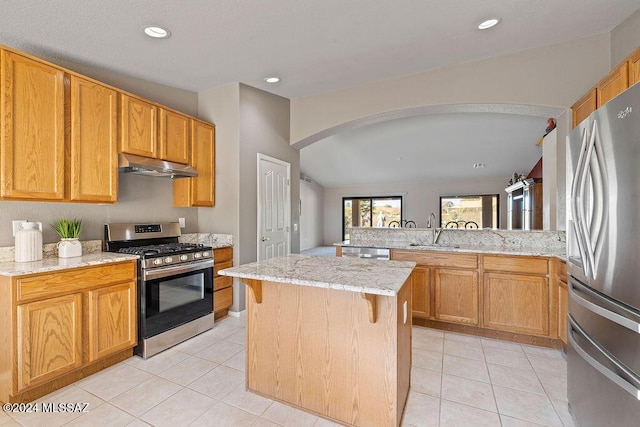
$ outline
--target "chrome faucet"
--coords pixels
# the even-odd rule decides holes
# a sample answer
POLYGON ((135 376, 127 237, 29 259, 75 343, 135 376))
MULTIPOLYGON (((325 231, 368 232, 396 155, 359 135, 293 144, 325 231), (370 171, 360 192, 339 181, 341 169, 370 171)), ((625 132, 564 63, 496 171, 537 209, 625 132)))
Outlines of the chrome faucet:
POLYGON ((427 223, 427 228, 431 228, 435 226, 436 218, 435 214, 432 212, 431 212, 428 218, 427 223), (432 221, 433 219, 433 223, 432 221))
POLYGON ((433 242, 434 246, 435 245, 438 243, 438 239, 439 239, 441 234, 444 229, 442 226, 441 228, 435 229, 434 237, 433 242))

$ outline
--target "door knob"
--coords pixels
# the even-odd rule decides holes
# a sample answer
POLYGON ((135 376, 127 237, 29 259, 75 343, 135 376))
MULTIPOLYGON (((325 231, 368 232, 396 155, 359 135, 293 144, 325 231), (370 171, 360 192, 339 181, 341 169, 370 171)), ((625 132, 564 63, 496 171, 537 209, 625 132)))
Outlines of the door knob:
POLYGON ((264 242, 270 240, 268 237, 262 237, 261 241, 262 240, 264 242))

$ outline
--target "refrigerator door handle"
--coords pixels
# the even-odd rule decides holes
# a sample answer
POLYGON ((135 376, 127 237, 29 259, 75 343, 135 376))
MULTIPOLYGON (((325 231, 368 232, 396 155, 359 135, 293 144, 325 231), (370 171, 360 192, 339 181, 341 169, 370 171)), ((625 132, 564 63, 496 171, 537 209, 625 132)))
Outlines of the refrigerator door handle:
POLYGON ((588 129, 585 127, 582 137, 582 142, 578 159, 574 172, 571 187, 571 196, 570 205, 573 219, 572 224, 580 257, 583 273, 587 278, 589 275, 589 270, 588 260, 585 247, 586 245, 585 240, 586 236, 583 235, 583 223, 584 219, 582 216, 583 210, 578 204, 578 199, 580 196, 582 202, 583 193, 579 192, 583 174, 586 174, 585 155, 589 141, 588 129))
POLYGON ((568 339, 569 343, 579 356, 595 369, 614 383, 633 396, 640 401, 640 378, 626 367, 619 362, 616 358, 603 348, 595 341, 577 324, 572 315, 569 315, 569 330, 568 339), (578 343, 573 335, 577 335, 588 342, 599 353, 606 358, 607 363, 611 365, 614 369, 612 369, 594 358, 582 347, 578 343), (618 372, 624 373, 627 378, 621 376, 618 372))
MULTIPOLYGON (((578 283, 572 278, 569 279, 569 289, 573 300, 588 310, 597 314, 617 324, 640 334, 640 323, 629 317, 637 317, 630 313, 627 317, 623 314, 617 313, 604 307, 604 305, 614 306, 613 303, 608 301, 598 294, 584 286, 578 283), (595 299, 599 304, 593 302, 580 295, 587 295, 591 299, 595 299)), ((615 307, 620 311, 625 311, 625 308, 619 307, 615 307)))

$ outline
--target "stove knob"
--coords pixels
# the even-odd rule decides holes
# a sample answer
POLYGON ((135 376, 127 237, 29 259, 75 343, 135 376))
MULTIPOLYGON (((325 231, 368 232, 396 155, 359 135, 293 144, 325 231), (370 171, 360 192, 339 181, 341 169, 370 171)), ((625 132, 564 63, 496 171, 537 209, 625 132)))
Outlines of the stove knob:
POLYGON ((198 252, 194 253, 194 258, 197 259, 201 258, 202 256, 202 254, 198 252))
POLYGON ((171 263, 173 262, 173 258, 171 257, 166 257, 164 260, 165 263, 171 263))
POLYGON ((158 259, 154 259, 153 262, 154 265, 159 265, 163 263, 163 260, 160 258, 156 258, 158 259))
POLYGON ((205 257, 210 257, 211 255, 212 254, 208 251, 204 251, 206 252, 202 252, 202 256, 205 257))
POLYGON ((180 256, 180 260, 183 261, 187 261, 188 259, 188 255, 184 254, 180 256))

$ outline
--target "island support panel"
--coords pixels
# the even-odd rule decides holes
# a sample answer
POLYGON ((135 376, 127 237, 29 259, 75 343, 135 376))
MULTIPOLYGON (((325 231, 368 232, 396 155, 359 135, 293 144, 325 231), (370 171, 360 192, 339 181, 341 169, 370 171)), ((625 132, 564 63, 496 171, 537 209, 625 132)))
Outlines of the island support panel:
MULTIPOLYGON (((361 293, 265 281, 261 282, 261 303, 255 300, 252 292, 246 293, 247 319, 246 378, 247 389, 275 400, 279 400, 344 424, 356 426, 399 426, 409 389, 411 364, 411 283, 408 279, 396 296, 376 296, 376 322, 370 322, 368 303, 361 293)), ((252 280, 250 286, 255 289, 256 281, 252 280)))

